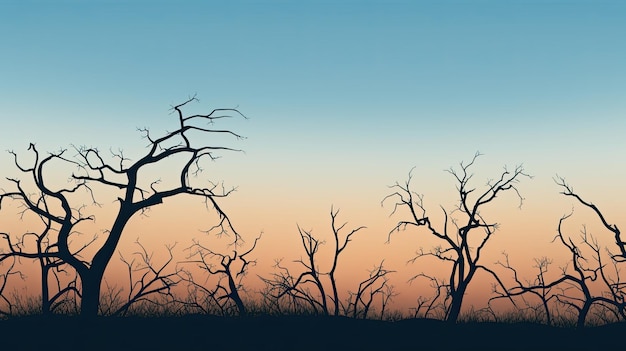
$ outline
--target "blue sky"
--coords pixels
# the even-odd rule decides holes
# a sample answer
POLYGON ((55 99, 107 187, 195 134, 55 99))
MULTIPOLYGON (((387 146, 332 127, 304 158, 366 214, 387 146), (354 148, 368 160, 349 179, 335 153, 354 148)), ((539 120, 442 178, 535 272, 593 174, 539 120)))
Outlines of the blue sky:
POLYGON ((259 129, 325 125, 326 132, 342 134, 351 127, 366 133, 401 129, 428 130, 486 130, 502 133, 507 129, 555 129, 568 116, 568 129, 584 123, 598 108, 609 114, 622 108, 625 48, 620 44, 624 29, 624 6, 610 2, 432 1, 400 2, 344 1, 337 5, 332 2, 242 1, 227 2, 119 1, 64 1, 52 3, 27 1, 2 3, 2 96, 5 113, 34 114, 37 120, 64 113, 63 119, 74 122, 103 118, 120 122, 164 108, 195 93, 210 105, 240 106, 247 113, 258 118, 259 129), (481 128, 473 127, 468 119, 477 121, 481 128))
POLYGON ((320 203, 346 202, 352 197, 372 191, 370 201, 377 203, 389 184, 402 179, 413 165, 433 176, 425 180, 449 179, 440 171, 472 156, 477 149, 484 153, 484 165, 523 164, 549 188, 555 172, 574 178, 579 183, 597 184, 599 176, 618 179, 626 173, 619 151, 625 149, 626 63, 626 4, 616 1, 482 1, 127 1, 5 1, 0 4, 0 119, 3 123, 2 149, 24 150, 31 140, 47 151, 74 143, 139 151, 143 145, 135 128, 148 126, 157 131, 174 127, 167 108, 196 93, 201 102, 191 107, 198 113, 214 107, 237 107, 251 119, 224 123, 247 137, 245 141, 226 141, 231 146, 244 149, 247 154, 224 157, 218 175, 230 179, 245 194, 260 194, 265 187, 285 189, 285 198, 294 192, 320 198, 320 203))

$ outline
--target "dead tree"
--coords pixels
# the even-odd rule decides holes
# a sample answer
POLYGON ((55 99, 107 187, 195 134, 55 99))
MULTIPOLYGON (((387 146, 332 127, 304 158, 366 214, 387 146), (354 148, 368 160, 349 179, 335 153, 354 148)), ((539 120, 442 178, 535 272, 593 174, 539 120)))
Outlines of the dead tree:
POLYGON ((626 244, 621 238, 621 233, 617 225, 609 224, 602 212, 597 206, 585 200, 573 191, 572 187, 567 184, 563 178, 558 177, 555 181, 562 189, 561 194, 575 198, 578 203, 591 210, 593 214, 612 235, 617 251, 604 248, 596 236, 590 234, 584 225, 582 229, 579 239, 576 243, 570 235, 564 233, 564 223, 573 216, 573 212, 561 217, 553 242, 557 242, 567 249, 571 258, 565 266, 561 267, 562 274, 557 278, 548 282, 543 279, 538 281, 534 284, 518 284, 500 295, 510 297, 531 294, 542 294, 551 289, 557 289, 552 295, 561 305, 576 312, 576 327, 583 328, 593 307, 599 307, 603 313, 607 312, 613 314, 613 320, 626 320, 626 282, 622 281, 620 274, 620 267, 626 260, 626 244))
POLYGON ((419 296, 417 299, 417 306, 413 308, 412 307, 414 318, 432 318, 445 319, 446 313, 449 309, 449 300, 441 297, 447 295, 449 286, 444 279, 440 279, 434 276, 428 275, 424 273, 420 273, 410 278, 409 284, 418 279, 424 278, 429 282, 429 286, 434 290, 433 296, 429 298, 424 296, 419 296))
POLYGON ((626 242, 622 241, 621 232, 616 224, 610 224, 597 206, 585 200, 575 192, 571 186, 562 177, 557 177, 556 182, 562 189, 561 194, 575 199, 578 203, 591 210, 593 215, 601 222, 603 228, 611 233, 617 251, 606 248, 609 262, 605 262, 602 253, 602 246, 594 236, 588 233, 584 225, 581 234, 582 243, 591 253, 595 262, 593 268, 587 265, 588 260, 583 257, 583 250, 570 239, 566 240, 562 231, 562 222, 572 215, 563 216, 559 222, 557 237, 564 246, 568 248, 572 255, 572 267, 576 273, 576 279, 564 273, 564 278, 573 283, 582 294, 582 306, 565 297, 560 300, 578 310, 577 327, 583 327, 591 307, 595 304, 604 307, 606 311, 611 311, 618 320, 626 320, 626 282, 621 281, 620 266, 626 262, 626 242), (597 281, 601 284, 603 291, 594 297, 587 282, 597 281), (613 268, 613 272, 609 272, 609 267, 613 268))
POLYGON ((271 278, 260 277, 266 284, 266 297, 273 301, 268 302, 280 310, 283 299, 287 301, 287 309, 297 313, 309 312, 309 313, 338 316, 342 313, 359 318, 367 318, 375 297, 381 296, 381 309, 383 314, 388 302, 395 296, 386 276, 393 272, 384 268, 382 263, 370 273, 369 277, 360 283, 356 292, 348 292, 349 296, 346 305, 341 304, 338 286, 335 275, 338 266, 339 258, 344 251, 354 235, 365 227, 361 226, 351 230, 345 235, 341 234, 347 223, 337 225, 336 220, 339 210, 335 211, 332 207, 330 212, 334 246, 333 249, 332 262, 328 271, 322 270, 319 266, 318 254, 321 246, 324 242, 314 236, 311 231, 307 231, 298 226, 298 231, 306 257, 294 261, 304 268, 298 275, 292 274, 289 268, 283 265, 281 260, 277 260, 275 267, 277 271, 273 273, 271 278), (330 284, 330 293, 327 291, 330 284))
MULTIPOLYGON (((337 268, 339 256, 345 249, 347 245, 351 240, 351 237, 357 232, 366 227, 361 226, 351 230, 341 241, 339 233, 346 227, 347 221, 337 227, 336 218, 340 210, 334 211, 331 205, 330 217, 331 215, 331 229, 333 233, 334 243, 334 250, 332 266, 328 274, 332 290, 332 299, 334 306, 333 310, 335 316, 339 315, 340 307, 337 284, 335 274, 337 268)), ((311 266, 313 266, 313 262, 311 260, 311 266)), ((358 292, 362 292, 360 288, 358 292)), ((381 270, 382 268, 382 261, 381 263, 381 270)))
POLYGON ((0 267, 3 268, 3 273, 0 274, 0 317, 7 317, 12 316, 15 308, 14 303, 7 295, 6 289, 9 279, 13 276, 17 276, 24 280, 24 275, 20 271, 16 270, 16 263, 17 259, 15 257, 10 261, 2 262, 9 267, 3 267, 0 263, 0 267))
MULTIPOLYGON (((19 202, 22 209, 18 213, 20 220, 31 224, 40 223, 39 231, 30 231, 14 236, 7 232, 0 233, 0 237, 4 242, 5 252, 0 253, 0 262, 9 259, 24 258, 35 259, 39 265, 40 271, 41 295, 41 314, 46 315, 64 308, 66 312, 73 310, 74 300, 80 294, 76 283, 78 278, 75 272, 70 272, 68 265, 58 255, 57 245, 53 244, 58 238, 58 228, 53 218, 49 203, 52 197, 48 195, 40 188, 36 192, 29 194, 28 202, 23 201, 26 195, 22 181, 10 178, 8 180, 16 185, 17 191, 0 194, 0 204, 9 200, 19 202), (33 206, 37 206, 37 210, 33 210, 33 206)), ((72 222, 76 225, 82 221, 92 219, 92 217, 83 215, 84 206, 70 209, 71 215, 67 222, 72 222)), ((82 260, 81 253, 95 241, 95 237, 75 249, 72 254, 82 260)), ((30 169, 22 168, 18 165, 21 171, 31 173, 36 186, 38 174, 37 176, 34 167, 30 169)), ((81 234, 78 230, 74 229, 69 232, 68 237, 75 238, 81 234)), ((38 163, 39 156, 33 144, 30 145, 35 155, 35 163, 38 163)), ((17 155, 11 151, 15 159, 17 164, 17 155)))
POLYGON ((428 234, 441 241, 442 245, 435 247, 430 252, 419 252, 411 261, 427 256, 431 256, 452 265, 446 288, 447 292, 444 298, 450 300, 446 313, 445 320, 456 323, 460 314, 464 296, 469 285, 476 273, 480 270, 487 272, 502 286, 502 283, 495 272, 480 263, 481 255, 486 245, 498 228, 498 223, 486 221, 482 211, 503 192, 512 191, 517 195, 521 207, 523 199, 518 190, 517 185, 521 177, 529 177, 521 165, 510 171, 505 167, 499 178, 487 182, 485 190, 476 194, 476 188, 470 187, 469 182, 473 175, 468 172, 480 155, 477 152, 468 164, 460 163, 460 172, 452 168, 446 171, 456 179, 459 198, 458 206, 450 213, 442 207, 444 218, 441 227, 436 227, 426 213, 422 195, 417 194, 410 189, 411 173, 404 184, 397 183, 390 187, 397 190, 384 198, 382 203, 391 198, 396 199, 392 215, 400 208, 408 210, 409 218, 398 222, 396 226, 389 232, 388 242, 393 233, 403 230, 410 226, 415 227, 425 227, 428 234), (454 213, 459 215, 451 218, 454 213))
MULTIPOLYGON (((176 300, 173 293, 173 288, 181 281, 180 274, 180 269, 171 267, 173 260, 173 255, 172 251, 176 244, 166 246, 168 253, 167 259, 160 265, 155 265, 153 258, 153 254, 149 254, 145 247, 137 239, 136 243, 140 250, 133 252, 134 259, 130 260, 125 259, 120 252, 120 259, 126 265, 128 276, 128 291, 126 302, 107 313, 103 310, 103 314, 109 314, 113 316, 125 316, 133 306, 140 305, 146 305, 158 306, 161 310, 170 305, 175 304, 176 300), (135 261, 138 257, 139 261, 135 261), (135 276, 139 273, 139 277, 135 276)), ((111 302, 116 301, 112 297, 111 302)))
POLYGON ((592 203, 585 200, 575 192, 571 186, 565 182, 565 179, 561 177, 556 177, 555 182, 563 189, 560 194, 570 197, 574 197, 577 201, 585 207, 592 210, 593 214, 599 219, 603 227, 611 233, 617 249, 617 253, 609 251, 610 258, 618 262, 626 262, 626 243, 621 238, 621 232, 616 224, 610 224, 597 206, 592 203))
POLYGON ((277 262, 276 268, 280 269, 278 275, 275 275, 273 280, 265 280, 265 282, 270 284, 277 294, 273 295, 275 299, 280 300, 285 296, 289 296, 296 301, 305 301, 312 309, 315 314, 321 313, 329 316, 328 299, 321 276, 324 273, 320 272, 316 258, 320 245, 324 243, 313 236, 311 231, 305 231, 298 225, 298 232, 306 255, 306 259, 301 258, 295 261, 306 269, 296 277, 292 276, 288 269, 280 266, 280 262, 277 262), (315 292, 310 292, 312 288, 315 292))
POLYGON ((321 304, 316 296, 311 293, 309 287, 305 287, 290 270, 287 266, 283 265, 283 259, 276 259, 274 266, 275 271, 271 273, 269 278, 258 276, 265 284, 265 288, 263 293, 264 303, 273 313, 284 314, 293 313, 298 314, 319 313, 321 304))
POLYGON ((325 285, 322 281, 322 276, 326 274, 329 276, 332 292, 330 296, 334 309, 332 313, 337 316, 340 312, 337 286, 335 276, 339 255, 344 251, 352 235, 365 227, 359 227, 349 232, 341 243, 338 232, 345 227, 346 222, 337 228, 335 221, 338 213, 331 206, 331 228, 333 232, 335 246, 331 270, 327 273, 320 272, 317 256, 320 246, 325 243, 314 237, 311 231, 303 230, 298 224, 297 229, 306 255, 306 259, 301 258, 295 261, 305 269, 296 277, 292 276, 288 268, 281 266, 278 260, 275 267, 280 271, 274 274, 273 280, 262 278, 269 287, 273 297, 278 301, 287 296, 291 297, 294 307, 298 307, 298 301, 302 302, 311 307, 313 312, 327 315, 331 314, 328 304, 329 295, 327 294, 325 285))
POLYGON ((49 249, 42 252, 29 252, 13 250, 0 255, 0 261, 13 257, 36 259, 46 258, 69 265, 76 271, 80 279, 80 313, 84 316, 96 316, 99 311, 99 301, 103 276, 130 219, 137 214, 162 203, 164 199, 184 194, 201 198, 216 211, 220 219, 210 230, 232 234, 235 242, 239 236, 233 228, 228 217, 218 204, 217 199, 227 196, 235 189, 226 190, 215 183, 208 186, 192 186, 190 179, 202 172, 201 161, 205 159, 215 159, 219 151, 238 151, 232 148, 210 145, 193 134, 213 135, 218 134, 241 138, 241 136, 229 130, 217 129, 198 125, 201 120, 210 124, 221 118, 230 117, 229 112, 244 117, 237 109, 215 109, 208 114, 183 115, 182 109, 189 103, 198 100, 193 97, 180 104, 172 107, 172 111, 178 118, 178 125, 175 130, 156 138, 151 135, 148 129, 139 129, 148 143, 148 151, 136 161, 132 162, 121 152, 111 152, 111 159, 95 148, 74 147, 75 156, 67 157, 67 149, 51 153, 43 158, 33 143, 29 147, 34 159, 31 166, 24 167, 13 152, 16 167, 24 174, 40 194, 33 199, 21 179, 9 179, 15 190, 0 193, 0 204, 8 198, 21 202, 25 209, 53 223, 56 236, 49 244, 49 249), (83 203, 74 204, 78 191, 85 191, 95 202, 95 188, 119 194, 117 198, 118 206, 114 220, 104 235, 103 242, 90 259, 79 256, 87 245, 73 244, 71 239, 83 223, 94 219, 93 215, 84 215, 81 210, 83 203), (149 167, 175 158, 185 160, 179 169, 168 169, 177 176, 177 184, 170 187, 163 186, 146 171, 149 167), (54 184, 48 171, 51 165, 72 166, 78 170, 70 176, 72 182, 63 187, 54 184))
POLYGON ((500 286, 493 284, 493 290, 494 296, 489 300, 489 304, 494 301, 504 298, 510 299, 514 297, 520 296, 524 302, 527 310, 532 310, 534 313, 533 319, 545 318, 545 322, 548 326, 553 324, 553 317, 551 309, 551 302, 558 298, 553 286, 547 286, 548 280, 547 275, 549 268, 553 261, 547 257, 537 258, 534 259, 535 263, 534 267, 538 272, 533 281, 522 282, 516 269, 511 265, 508 253, 503 253, 504 258, 504 262, 498 261, 497 264, 512 272, 515 287, 509 288, 508 291, 502 291, 500 286), (533 296, 541 303, 535 304, 525 298, 527 294, 533 296), (538 288, 533 289, 527 289, 534 286, 538 288))
POLYGON ((345 315, 355 318, 367 319, 376 298, 380 297, 380 319, 383 319, 387 307, 390 301, 397 295, 394 291, 393 285, 390 285, 388 275, 395 272, 384 268, 383 261, 368 272, 369 276, 358 285, 356 292, 348 292, 349 296, 345 308, 345 315))
POLYGON ((193 293, 192 301, 186 301, 185 304, 195 308, 199 308, 206 313, 210 311, 197 299, 203 299, 199 296, 204 294, 204 300, 209 302, 218 307, 223 316, 231 314, 228 307, 229 303, 233 303, 239 316, 246 316, 249 312, 240 294, 245 290, 241 280, 247 275, 249 267, 256 265, 256 260, 249 259, 248 256, 252 253, 261 237, 261 235, 259 235, 248 250, 243 252, 238 252, 238 246, 235 246, 232 255, 219 253, 203 245, 195 239, 193 243, 188 249, 190 252, 188 259, 197 258, 194 260, 189 260, 182 263, 192 263, 196 264, 198 268, 206 273, 210 276, 217 276, 218 280, 215 287, 207 287, 205 284, 197 282, 190 271, 184 271, 184 280, 190 285, 189 287, 193 293), (226 279, 226 285, 222 284, 222 279, 226 279), (216 268, 216 260, 220 268, 216 268))

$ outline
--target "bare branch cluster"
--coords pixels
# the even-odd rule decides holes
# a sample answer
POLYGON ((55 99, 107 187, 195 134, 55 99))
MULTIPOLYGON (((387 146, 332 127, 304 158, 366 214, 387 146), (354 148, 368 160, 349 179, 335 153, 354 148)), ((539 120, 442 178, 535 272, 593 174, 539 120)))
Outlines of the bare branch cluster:
POLYGON ((292 273, 288 267, 282 264, 282 260, 276 260, 275 271, 269 278, 261 277, 266 285, 265 298, 268 305, 273 307, 279 313, 291 312, 296 313, 309 313, 327 315, 347 315, 357 318, 367 318, 375 298, 380 297, 381 319, 384 314, 386 307, 395 295, 393 288, 389 283, 387 275, 394 272, 384 268, 383 262, 370 272, 369 276, 358 285, 356 292, 348 292, 348 297, 345 303, 341 302, 335 274, 337 270, 339 258, 344 251, 354 235, 366 227, 362 226, 350 230, 347 234, 341 234, 344 230, 347 223, 338 225, 336 220, 339 210, 335 210, 331 207, 330 213, 334 247, 331 266, 328 271, 320 270, 318 255, 320 247, 325 243, 314 236, 311 231, 307 231, 298 226, 298 232, 306 257, 294 261, 303 270, 298 274, 292 273), (328 294, 328 284, 331 290, 328 294))
POLYGON ((153 254, 147 252, 146 248, 138 240, 134 243, 139 247, 139 250, 133 253, 134 258, 128 261, 120 252, 120 259, 126 266, 128 274, 128 288, 127 301, 114 311, 102 311, 102 314, 110 314, 114 316, 122 315, 126 315, 133 305, 145 303, 152 304, 163 304, 163 300, 169 303, 174 303, 175 299, 173 289, 182 280, 179 276, 181 270, 177 268, 168 271, 173 262, 174 257, 172 251, 176 245, 166 246, 168 254, 167 258, 160 266, 155 266, 154 261, 153 254), (139 277, 135 276, 139 273, 139 277))
MULTIPOLYGON (((501 285, 503 284, 493 271, 480 263, 480 258, 483 250, 498 228, 498 223, 486 220, 481 211, 502 192, 513 192, 518 198, 521 207, 523 200, 517 187, 521 177, 530 177, 521 165, 510 171, 505 167, 497 179, 488 181, 484 190, 477 193, 477 189, 469 185, 473 175, 470 170, 481 154, 477 152, 468 164, 461 162, 459 170, 451 168, 446 171, 456 179, 459 198, 457 207, 451 213, 441 206, 444 217, 443 224, 439 227, 434 226, 423 203, 423 196, 410 189, 412 171, 404 184, 396 183, 390 187, 395 190, 383 199, 382 204, 389 199, 395 199, 392 215, 401 207, 409 211, 409 218, 398 222, 389 233, 388 242, 393 233, 405 230, 409 227, 425 227, 428 234, 443 242, 428 252, 421 251, 409 262, 414 262, 420 257, 430 256, 452 265, 448 281, 440 283, 433 277, 421 274, 415 277, 426 277, 436 284, 436 296, 451 301, 444 301, 447 321, 456 322, 459 316, 463 299, 468 286, 478 270, 486 271, 501 285), (445 289, 445 294, 440 293, 445 289)), ((417 312, 427 306, 425 311, 430 312, 435 301, 431 300, 428 304, 421 300, 417 312)))
POLYGON ((592 313, 605 322, 626 321, 626 283, 622 280, 620 267, 626 260, 625 249, 619 228, 614 224, 609 224, 601 210, 595 205, 585 200, 572 189, 561 176, 554 180, 562 190, 561 194, 573 198, 585 208, 590 209, 605 229, 612 234, 618 252, 602 246, 597 237, 588 232, 587 228, 584 224, 577 241, 565 234, 564 223, 573 216, 573 211, 561 217, 557 227, 557 233, 552 241, 558 243, 570 253, 570 259, 566 265, 560 268, 560 273, 555 279, 547 279, 548 267, 553 261, 545 257, 535 260, 539 275, 532 281, 521 282, 516 271, 507 260, 502 265, 511 271, 514 277, 515 285, 505 290, 494 289, 497 295, 492 299, 533 296, 539 300, 547 324, 553 324, 552 316, 559 307, 563 308, 576 318, 576 326, 583 327, 592 313))
POLYGON ((187 284, 189 299, 183 303, 189 308, 199 310, 204 313, 210 313, 216 310, 222 315, 235 315, 244 316, 249 313, 242 296, 245 290, 242 280, 247 275, 249 268, 256 265, 257 261, 248 257, 254 250, 262 236, 262 232, 254 241, 248 250, 241 252, 236 247, 231 254, 223 254, 203 245, 196 239, 188 249, 189 253, 188 258, 184 263, 192 263, 208 275, 204 283, 196 281, 190 270, 182 270, 182 278, 187 284), (215 286, 207 286, 206 282, 212 277, 218 277, 215 286))

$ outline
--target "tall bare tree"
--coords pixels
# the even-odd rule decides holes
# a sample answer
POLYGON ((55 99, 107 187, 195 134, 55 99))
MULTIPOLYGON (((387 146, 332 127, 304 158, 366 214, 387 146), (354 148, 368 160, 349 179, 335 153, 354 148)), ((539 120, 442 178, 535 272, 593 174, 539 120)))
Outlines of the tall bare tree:
POLYGON ((68 158, 66 148, 43 157, 32 142, 28 149, 33 155, 31 166, 23 166, 17 155, 13 153, 15 164, 35 188, 37 195, 31 197, 31 192, 20 179, 11 178, 14 189, 0 194, 0 206, 5 198, 21 202, 25 209, 53 223, 55 236, 49 236, 47 250, 31 251, 21 250, 10 242, 10 235, 3 236, 10 250, 0 255, 0 261, 13 257, 50 260, 69 265, 77 272, 80 281, 81 315, 94 316, 98 314, 101 285, 105 271, 130 219, 138 213, 143 213, 150 207, 161 204, 164 199, 184 194, 201 198, 218 213, 220 221, 210 229, 223 233, 230 233, 237 241, 239 235, 233 228, 229 218, 218 204, 217 199, 227 196, 235 189, 227 190, 217 184, 206 186, 194 186, 190 180, 202 171, 201 163, 202 159, 215 159, 219 151, 238 151, 234 148, 209 145, 205 136, 219 134, 242 138, 231 130, 215 129, 210 126, 217 120, 235 115, 246 117, 236 109, 215 109, 207 114, 184 115, 182 109, 188 104, 197 100, 195 96, 171 108, 178 118, 178 124, 174 131, 165 133, 159 137, 153 137, 147 129, 139 129, 148 143, 148 151, 133 163, 120 152, 111 152, 111 157, 107 157, 96 148, 74 147, 75 156, 68 158), (95 188, 120 194, 117 198, 118 208, 112 224, 104 234, 104 239, 91 258, 82 257, 83 250, 91 243, 77 246, 72 240, 82 223, 93 220, 95 216, 83 214, 83 203, 74 203, 76 196, 71 196, 84 190, 96 204, 95 188), (170 187, 160 184, 160 175, 150 173, 149 168, 156 164, 162 164, 170 159, 184 160, 178 169, 171 167, 167 170, 179 180, 170 187), (63 167, 70 166, 78 169, 70 177, 71 182, 66 185, 57 185, 48 170, 53 166, 63 167))
POLYGON ((400 208, 408 209, 409 219, 399 221, 389 233, 388 240, 391 240, 391 235, 409 227, 424 227, 427 233, 443 243, 426 252, 420 250, 411 262, 421 257, 430 256, 447 263, 451 266, 444 296, 445 302, 445 319, 453 323, 458 320, 466 290, 477 272, 481 270, 487 272, 502 286, 502 283, 495 272, 480 263, 481 254, 498 228, 498 223, 488 221, 482 212, 502 193, 512 191, 519 199, 519 205, 522 205, 523 199, 516 186, 522 177, 529 177, 521 165, 510 171, 505 167, 498 179, 488 181, 484 190, 478 192, 469 183, 473 175, 469 171, 481 153, 476 153, 470 162, 466 164, 462 162, 458 171, 453 168, 446 170, 456 179, 459 198, 457 207, 451 213, 441 206, 444 217, 441 227, 434 225, 427 213, 423 200, 423 196, 410 189, 412 172, 404 184, 395 183, 391 188, 397 190, 382 199, 382 205, 388 199, 396 199, 392 215, 400 208))

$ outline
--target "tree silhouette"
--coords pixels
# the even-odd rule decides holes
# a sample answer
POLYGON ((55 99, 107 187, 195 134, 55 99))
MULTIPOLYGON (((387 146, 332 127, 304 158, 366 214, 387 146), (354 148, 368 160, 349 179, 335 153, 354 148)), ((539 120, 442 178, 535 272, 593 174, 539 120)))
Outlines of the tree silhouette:
POLYGON ((206 135, 224 134, 237 138, 243 137, 229 130, 209 128, 216 120, 231 117, 230 113, 244 117, 237 109, 215 109, 207 114, 184 115, 182 109, 189 103, 197 100, 195 96, 171 108, 178 118, 178 124, 175 130, 156 138, 145 128, 139 130, 148 142, 148 151, 133 163, 120 152, 111 152, 111 157, 107 158, 97 148, 83 147, 72 147, 77 155, 69 157, 65 149, 42 156, 33 143, 28 147, 34 158, 30 166, 23 166, 15 152, 11 152, 16 166, 37 191, 33 192, 21 179, 8 178, 14 189, 0 194, 0 205, 7 199, 20 202, 25 211, 40 217, 51 229, 40 232, 37 242, 46 243, 30 249, 24 248, 22 236, 18 242, 13 242, 8 232, 2 235, 8 250, 0 254, 0 262, 15 257, 42 260, 42 281, 47 279, 46 274, 51 268, 68 265, 76 271, 79 282, 76 288, 80 297, 80 313, 84 316, 98 315, 101 286, 105 270, 116 249, 127 223, 135 214, 143 213, 151 207, 163 203, 164 199, 184 194, 201 198, 218 213, 220 221, 209 230, 233 235, 233 241, 239 240, 239 234, 233 228, 229 218, 217 203, 217 199, 229 195, 234 189, 227 190, 217 184, 206 186, 194 186, 189 179, 202 172, 201 161, 206 158, 215 160, 219 151, 239 151, 230 147, 208 145, 206 135), (84 199, 76 198, 79 191, 87 194, 96 205, 96 191, 108 192, 117 194, 118 207, 112 224, 104 233, 103 242, 92 240, 80 245, 73 242, 83 222, 93 221, 95 217, 84 213, 84 199), (184 160, 179 168, 168 167, 167 171, 177 176, 176 184, 170 187, 164 186, 149 171, 150 166, 164 163, 171 159, 184 160), (59 185, 48 172, 51 167, 69 167, 76 169, 67 185, 59 185), (88 247, 96 252, 90 257, 84 257, 88 247), (199 122, 207 122, 209 126, 200 126, 199 122))
POLYGON ((526 283, 522 282, 519 276, 517 269, 512 266, 510 262, 509 255, 503 251, 504 262, 498 261, 495 263, 512 272, 514 282, 515 286, 507 291, 501 291, 498 285, 493 286, 494 296, 490 298, 488 305, 491 306, 491 302, 504 298, 510 299, 517 296, 521 297, 526 307, 520 309, 520 314, 530 310, 533 313, 532 320, 538 320, 545 319, 546 325, 552 325, 554 320, 553 314, 550 307, 551 302, 557 299, 557 294, 554 292, 555 288, 547 285, 549 268, 553 261, 547 257, 535 258, 535 265, 532 267, 537 269, 537 274, 533 280, 527 280, 526 283), (523 296, 528 294, 540 301, 539 305, 528 300, 523 296), (527 289, 535 285, 536 289, 527 289))
MULTIPOLYGON (((621 237, 621 232, 617 225, 609 223, 603 213, 597 206, 578 195, 568 183, 561 176, 554 180, 562 190, 561 194, 575 199, 577 203, 586 208, 591 209, 593 214, 600 222, 603 228, 609 231, 612 235, 617 252, 603 247, 597 237, 588 232, 587 227, 583 226, 578 240, 574 240, 571 235, 566 235, 564 227, 565 222, 573 216, 572 212, 561 217, 558 224, 557 233, 553 240, 567 249, 571 258, 567 265, 561 267, 562 274, 556 279, 549 281, 543 276, 544 271, 540 271, 540 277, 530 284, 523 284, 516 278, 516 285, 505 291, 495 291, 499 294, 496 298, 530 295, 540 296, 549 322, 550 316, 547 304, 548 300, 555 300, 567 309, 574 312, 578 329, 584 327, 587 319, 594 306, 598 308, 597 316, 604 319, 608 322, 619 320, 626 320, 626 283, 622 280, 620 267, 626 260, 626 244, 621 237)), ((507 264, 506 266, 517 276, 517 272, 507 264)))
POLYGON ((200 310, 206 313, 211 312, 211 308, 217 308, 222 315, 232 315, 233 306, 237 315, 244 316, 248 314, 248 310, 240 294, 245 290, 242 281, 243 277, 247 275, 249 267, 256 265, 257 261, 247 258, 257 246, 262 234, 260 234, 254 241, 250 248, 245 251, 238 250, 239 245, 235 245, 232 254, 223 254, 201 244, 198 240, 194 240, 192 245, 188 248, 190 260, 184 263, 193 263, 202 271, 210 276, 218 276, 216 287, 210 288, 196 280, 191 270, 183 270, 179 273, 188 284, 189 295, 187 301, 183 301, 184 305, 195 310, 200 310), (221 283, 224 278, 227 284, 221 283))
POLYGON ((0 274, 0 317, 11 316, 15 307, 13 303, 7 296, 6 288, 10 277, 14 276, 18 276, 23 279, 24 277, 22 273, 16 269, 16 259, 15 257, 10 261, 3 262, 9 267, 1 267, 5 268, 3 273, 0 274))
POLYGON ((318 257, 320 246, 326 243, 312 235, 312 231, 303 230, 298 224, 298 232, 306 257, 294 261, 304 268, 296 277, 288 267, 283 265, 281 260, 277 260, 275 266, 277 272, 272 273, 271 278, 261 278, 265 283, 267 288, 264 295, 267 303, 275 308, 280 312, 282 307, 281 302, 286 301, 289 312, 329 315, 338 315, 343 314, 358 318, 367 318, 375 297, 381 296, 381 317, 388 303, 395 295, 393 288, 388 282, 387 275, 394 272, 383 268, 383 261, 371 271, 368 277, 359 283, 356 292, 348 292, 349 296, 345 305, 340 302, 335 274, 337 269, 340 256, 344 251, 354 235, 366 227, 362 226, 350 230, 347 234, 342 234, 347 223, 338 225, 336 221, 339 210, 335 210, 331 207, 330 213, 334 247, 330 268, 327 272, 320 269, 318 257), (329 283, 331 294, 327 291, 329 283))
POLYGON ((353 318, 358 318, 367 319, 374 303, 376 298, 380 297, 380 319, 384 318, 387 306, 397 294, 394 290, 394 286, 389 283, 388 275, 395 272, 384 268, 384 261, 382 261, 369 271, 369 276, 358 284, 357 290, 353 292, 349 291, 349 296, 346 304, 344 308, 344 314, 353 318))
MULTIPOLYGON (((46 195, 43 190, 39 189, 37 191, 29 194, 29 200, 41 210, 34 210, 26 203, 20 203, 19 219, 31 223, 40 223, 42 227, 35 231, 28 231, 17 236, 13 239, 9 233, 4 232, 0 233, 0 237, 5 241, 8 251, 0 253, 0 262, 12 258, 15 265, 15 260, 21 257, 36 258, 40 269, 41 297, 41 313, 47 315, 62 308, 73 310, 72 299, 76 297, 79 292, 76 285, 77 277, 75 272, 68 272, 67 264, 50 250, 55 250, 56 246, 52 244, 59 229, 54 226, 58 223, 52 219, 50 207, 51 197, 46 195)), ((25 188, 21 180, 9 178, 7 179, 17 185, 18 192, 23 194, 13 193, 0 194, 0 206, 4 199, 11 199, 20 202, 23 196, 25 188)), ((73 209, 76 225, 84 219, 92 219, 83 215, 84 206, 73 209)), ((95 236, 76 249, 75 255, 79 256, 82 251, 87 248, 95 241, 95 236)), ((31 171, 36 186, 36 174, 34 169, 23 169, 18 165, 22 172, 31 171)), ((35 163, 39 156, 33 144, 29 145, 35 154, 35 163)), ((73 236, 81 235, 77 230, 73 230, 69 233, 73 236)), ((16 152, 10 151, 13 156, 17 161, 16 152)))
MULTIPOLYGON (((389 233, 388 242, 393 233, 403 230, 410 226, 419 227, 425 227, 430 235, 444 243, 427 252, 419 251, 410 263, 422 257, 430 256, 452 265, 447 283, 438 287, 438 289, 445 288, 446 292, 442 295, 444 299, 445 319, 451 322, 456 322, 459 317, 465 292, 476 273, 480 270, 487 272, 502 286, 503 285, 496 273, 480 263, 481 253, 498 228, 498 223, 487 221, 481 211, 499 195, 504 192, 513 191, 519 199, 521 207, 523 200, 516 186, 521 177, 529 177, 521 165, 510 171, 505 167, 499 178, 487 182, 486 189, 474 196, 476 189, 469 186, 469 182, 473 175, 469 173, 469 169, 473 166, 480 153, 476 153, 468 164, 460 163, 460 171, 451 168, 446 171, 456 179, 459 198, 458 206, 451 212, 442 207, 444 218, 441 228, 436 228, 427 215, 423 200, 423 196, 410 190, 412 171, 404 184, 396 183, 390 187, 397 190, 382 200, 382 205, 388 198, 396 200, 391 216, 400 208, 406 208, 409 212, 409 218, 399 222, 389 233), (456 214, 455 218, 450 216, 456 214)), ((413 278, 427 275, 419 274, 413 278)))
POLYGON ((178 267, 170 268, 174 258, 172 251, 176 245, 166 245, 168 256, 161 265, 155 265, 153 254, 148 252, 144 246, 138 239, 135 243, 140 248, 133 253, 134 258, 130 260, 126 258, 120 253, 120 260, 126 265, 128 276, 128 290, 126 302, 116 307, 112 298, 109 311, 105 311, 102 305, 103 314, 109 314, 113 316, 123 316, 127 314, 133 305, 147 304, 156 305, 166 310, 166 305, 173 305, 176 301, 172 290, 181 280, 180 275, 181 271, 178 267), (161 299, 154 301, 153 296, 161 299))

